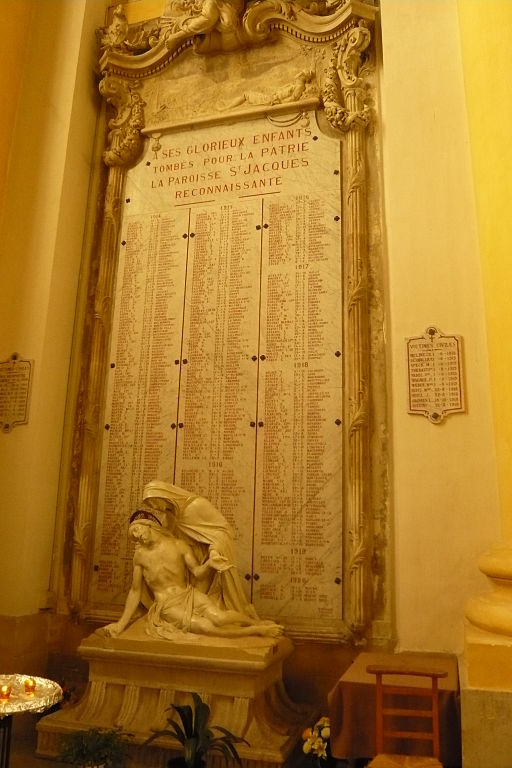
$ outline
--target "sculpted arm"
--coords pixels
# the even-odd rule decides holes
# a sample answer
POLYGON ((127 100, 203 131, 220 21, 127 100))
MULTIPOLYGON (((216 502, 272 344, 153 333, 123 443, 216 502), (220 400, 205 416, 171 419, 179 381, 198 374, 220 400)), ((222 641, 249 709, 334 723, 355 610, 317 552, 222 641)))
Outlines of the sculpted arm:
POLYGON ((116 622, 108 625, 104 627, 103 632, 109 636, 115 637, 124 631, 139 605, 142 595, 143 573, 141 565, 134 565, 132 584, 127 596, 124 609, 121 618, 116 622))
POLYGON ((184 542, 180 542, 183 558, 187 567, 196 579, 202 579, 208 572, 208 571, 214 567, 211 563, 209 558, 201 565, 194 554, 191 548, 184 542))

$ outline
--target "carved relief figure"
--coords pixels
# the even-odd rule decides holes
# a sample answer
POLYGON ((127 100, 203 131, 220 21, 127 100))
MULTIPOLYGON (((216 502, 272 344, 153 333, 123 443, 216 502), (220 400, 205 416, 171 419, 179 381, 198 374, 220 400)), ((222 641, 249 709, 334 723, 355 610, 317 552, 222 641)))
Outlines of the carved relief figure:
POLYGON ((273 91, 267 92, 253 91, 249 90, 244 92, 239 96, 218 108, 222 109, 231 109, 245 103, 251 105, 273 105, 298 101, 306 94, 308 86, 314 79, 314 72, 310 70, 303 70, 297 74, 293 81, 282 86, 273 91))
POLYGON ((132 55, 145 52, 150 46, 149 39, 154 37, 156 32, 153 28, 149 32, 142 28, 131 30, 124 11, 123 5, 119 4, 114 8, 112 20, 111 24, 107 27, 100 29, 100 46, 103 51, 107 51, 114 50, 125 54, 132 55))
POLYGON ((243 0, 170 0, 167 5, 160 20, 161 31, 159 40, 165 42, 168 47, 177 39, 199 35, 206 38, 206 48, 217 50, 234 50, 240 46, 242 37, 240 19, 244 6, 243 0))
POLYGON ((172 640, 178 632, 231 637, 254 635, 276 637, 282 633, 282 627, 274 623, 260 620, 244 595, 234 561, 231 529, 221 514, 207 499, 192 494, 176 486, 155 481, 147 485, 144 492, 145 500, 151 503, 133 513, 130 521, 129 536, 135 543, 132 583, 121 618, 103 629, 104 634, 115 637, 125 630, 143 602, 149 609, 146 618, 146 631, 150 636, 172 640), (200 562, 197 552, 204 556, 200 562))

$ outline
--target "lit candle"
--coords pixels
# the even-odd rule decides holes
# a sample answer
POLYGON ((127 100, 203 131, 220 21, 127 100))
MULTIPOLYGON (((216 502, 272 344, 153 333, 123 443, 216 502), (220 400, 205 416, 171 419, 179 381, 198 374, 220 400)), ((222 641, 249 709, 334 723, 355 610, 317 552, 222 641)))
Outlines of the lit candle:
POLYGON ((0 686, 0 700, 1 700, 5 701, 9 699, 11 694, 11 686, 5 684, 0 686))
POLYGON ((25 692, 28 694, 34 694, 36 687, 36 682, 34 678, 30 677, 24 680, 25 692))

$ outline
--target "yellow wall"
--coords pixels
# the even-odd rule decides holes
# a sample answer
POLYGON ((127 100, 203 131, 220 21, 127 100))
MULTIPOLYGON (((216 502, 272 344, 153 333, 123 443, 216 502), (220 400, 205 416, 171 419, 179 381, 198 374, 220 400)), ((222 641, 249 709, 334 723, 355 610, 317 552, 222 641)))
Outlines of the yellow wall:
POLYGON ((500 525, 484 302, 456 0, 380 0, 383 44, 381 78, 384 196, 387 249, 389 381, 392 457, 392 526, 394 546, 396 623, 399 647, 416 650, 462 650, 464 609, 468 597, 488 587, 476 564, 482 551, 500 539, 500 525), (449 416, 441 425, 432 425, 425 417, 408 414, 405 337, 423 333, 429 325, 463 336, 467 406, 466 413, 449 416))
POLYGON ((512 189, 512 88, 510 82, 512 63, 512 2, 508 0, 458 0, 461 43, 476 200, 476 206, 484 289, 492 386, 492 391, 503 537, 512 544, 512 297, 512 228, 511 223, 512 189))
POLYGON ((5 194, 0 227, 0 360, 15 352, 35 361, 28 424, 0 437, 0 616, 32 615, 46 606, 53 556, 53 546, 70 356, 78 280, 85 229, 94 137, 100 100, 93 75, 97 52, 95 30, 104 20, 105 0, 30 0, 17 15, 13 3, 1 1, 0 18, 7 13, 2 29, 14 58, 3 62, 2 81, 14 101, 4 128, 11 133, 8 172, 0 187, 5 194), (23 71, 17 69, 23 53, 23 71))
POLYGON ((2 211, 11 145, 24 69, 24 59, 29 36, 30 24, 33 8, 32 0, 4 0, 0 4, 0 25, 3 31, 0 49, 0 97, 2 105, 2 119, 0 123, 0 216, 2 211))

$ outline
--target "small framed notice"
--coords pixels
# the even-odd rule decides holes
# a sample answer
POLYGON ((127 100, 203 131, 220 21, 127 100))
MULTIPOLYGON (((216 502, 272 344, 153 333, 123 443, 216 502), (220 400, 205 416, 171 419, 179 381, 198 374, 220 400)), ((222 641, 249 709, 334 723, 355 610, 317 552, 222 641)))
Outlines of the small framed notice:
POLYGON ((0 361, 0 430, 5 433, 10 432, 16 426, 28 423, 29 401, 34 361, 20 358, 17 354, 13 354, 8 360, 0 361))
POLYGON ((408 413, 425 415, 433 423, 440 423, 446 415, 463 412, 465 408, 465 401, 462 370, 462 337, 457 335, 446 335, 434 326, 429 326, 422 336, 407 337, 408 387, 408 413))

